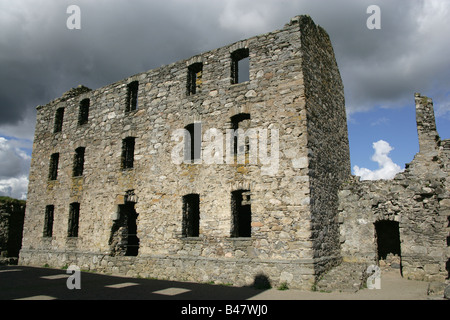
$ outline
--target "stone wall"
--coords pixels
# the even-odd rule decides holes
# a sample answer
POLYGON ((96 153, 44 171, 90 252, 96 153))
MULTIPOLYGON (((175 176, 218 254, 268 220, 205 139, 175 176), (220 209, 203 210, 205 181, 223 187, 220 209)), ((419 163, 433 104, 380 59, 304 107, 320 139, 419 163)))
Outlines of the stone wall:
MULTIPOLYGON (((79 87, 46 105, 37 107, 37 122, 33 149, 21 263, 29 265, 45 265, 78 264, 85 268, 177 279, 203 280, 246 284, 258 274, 264 273, 274 282, 287 281, 291 287, 310 288, 319 274, 338 261, 337 193, 344 176, 349 173, 349 158, 343 88, 330 41, 325 31, 306 16, 293 18, 283 29, 251 38, 156 69, 141 73, 96 90, 79 87), (202 134, 213 128, 224 134, 234 126, 232 119, 246 115, 245 129, 267 130, 270 156, 279 150, 279 159, 266 163, 260 158, 254 163, 250 158, 243 162, 225 154, 228 145, 222 144, 224 154, 217 147, 213 163, 202 161, 196 164, 174 163, 173 152, 181 143, 173 133, 193 123, 201 123, 202 134), (131 203, 137 215, 136 224, 139 248, 137 257, 111 256, 123 251, 111 248, 122 244, 111 238, 131 228, 124 223, 119 225, 122 207, 131 203), (246 204, 251 206, 251 237, 233 238, 231 232, 233 225, 231 193, 238 190, 244 191, 246 204), (199 194, 199 235, 194 237, 186 237, 183 230, 183 195, 199 194), (248 51, 250 63, 249 80, 235 84, 230 71, 237 62, 232 59, 248 51), (132 168, 122 168, 123 140, 129 137, 134 137, 134 159, 132 168), (83 175, 73 177, 76 149, 85 147, 83 175), (48 179, 51 154, 59 154, 56 179, 48 179), (44 235, 45 213, 50 205, 53 213, 52 233, 44 235), (86 122, 79 123, 80 105, 89 98, 89 114, 86 122), (137 95, 129 93, 129 83, 138 82, 137 95), (78 221, 77 235, 68 231, 74 220, 78 221), (54 123, 63 118, 61 130, 54 130, 54 123), (126 107, 137 96, 137 109, 126 107), (73 207, 79 208, 79 219, 74 219, 73 207), (280 146, 270 145, 272 137, 280 146), (131 193, 134 200, 126 200, 131 193), (187 82, 195 78, 195 84, 187 82)), ((203 135, 202 155, 210 153, 207 142, 212 138, 203 135)), ((250 156, 254 149, 250 142, 250 156)), ((260 138, 264 131, 257 131, 260 138)))
POLYGON ((20 249, 21 248, 25 209, 25 201, 5 198, 0 200, 0 256, 3 261, 10 261, 10 259, 4 259, 7 258, 18 258, 20 249))
MULTIPOLYGON (((391 245, 379 241, 383 236, 380 221, 391 221, 387 225, 397 228, 399 236, 398 248, 393 245, 388 249, 400 257, 400 266, 403 276, 411 279, 443 282, 448 276, 449 268, 448 263, 450 255, 448 238, 450 210, 449 201, 449 140, 440 141, 434 122, 434 113, 432 100, 416 93, 416 110, 420 151, 406 167, 405 171, 396 175, 394 180, 360 181, 358 177, 353 177, 339 193, 340 202, 339 213, 343 261, 376 264, 386 254, 381 247, 391 245)), ((396 237, 391 233, 391 238, 396 237)))
POLYGON ((74 263, 83 270, 88 270, 116 275, 146 278, 154 278, 162 280, 185 281, 205 283, 223 284, 237 286, 252 286, 259 276, 267 279, 271 286, 275 287, 282 283, 288 283, 290 288, 300 288, 308 291, 313 287, 315 275, 314 260, 310 259, 287 260, 239 258, 212 258, 190 255, 183 256, 155 255, 146 255, 114 257, 108 255, 66 250, 62 251, 48 250, 31 250, 23 249, 20 262, 22 265, 43 266, 51 266, 57 268, 65 268, 74 263))
POLYGON ((350 162, 344 92, 343 86, 329 37, 322 28, 311 24, 304 24, 301 34, 304 51, 303 56, 303 71, 305 82, 305 96, 307 115, 308 139, 309 173, 310 178, 311 238, 313 242, 314 258, 322 258, 322 263, 316 265, 318 275, 340 262, 339 228, 337 216, 338 198, 337 190, 339 190, 343 181, 347 179, 350 174, 350 162))

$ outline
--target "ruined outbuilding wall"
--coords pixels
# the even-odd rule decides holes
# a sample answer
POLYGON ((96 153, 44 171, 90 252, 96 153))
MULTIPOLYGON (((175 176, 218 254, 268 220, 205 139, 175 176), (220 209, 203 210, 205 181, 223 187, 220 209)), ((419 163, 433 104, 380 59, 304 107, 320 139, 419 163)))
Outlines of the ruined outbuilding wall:
POLYGON ((310 288, 319 274, 338 262, 338 222, 336 217, 337 193, 344 176, 349 173, 349 156, 343 88, 330 41, 325 31, 314 23, 308 16, 294 17, 283 29, 251 38, 156 69, 141 73, 96 90, 80 87, 38 109, 36 130, 33 149, 21 264, 62 266, 74 263, 82 268, 116 273, 177 280, 210 281, 240 285, 251 284, 256 275, 263 274, 274 284, 286 281, 291 287, 310 288), (224 155, 218 156, 219 163, 175 164, 171 154, 180 142, 173 138, 173 132, 194 123, 201 123, 203 135, 207 129, 215 128, 224 133, 233 126, 232 118, 247 115, 246 128, 267 129, 273 138, 277 129, 279 145, 279 159, 268 166, 263 163, 227 163, 224 155), (113 233, 119 233, 120 208, 134 203, 137 219, 138 255, 130 258, 117 255, 111 240, 113 233), (251 208, 251 237, 233 237, 230 231, 233 227, 231 193, 244 190, 251 208), (183 220, 183 195, 199 194, 200 222, 198 236, 185 236, 183 220), (233 78, 233 57, 240 56, 247 51, 249 55, 250 67, 249 80, 236 84, 233 78), (129 137, 135 138, 133 168, 120 168, 123 155, 122 141, 129 137), (72 237, 68 231, 71 203, 79 207, 78 235, 72 237), (73 176, 75 149, 84 148, 84 170, 81 176, 73 176), (127 110, 126 105, 130 98, 127 88, 138 82, 137 110, 127 110), (44 235, 45 211, 51 205, 54 218, 52 234, 44 235), (48 179, 50 156, 59 153, 57 179, 48 179), (87 121, 79 124, 80 106, 85 98, 91 102, 87 121), (61 117, 57 110, 63 108, 64 112, 61 130, 54 130, 55 118, 61 117), (195 84, 189 84, 189 77, 196 78, 195 84))
POLYGON ((393 221, 398 223, 400 242, 400 268, 403 276, 412 279, 432 281, 443 281, 448 278, 449 268, 448 262, 450 255, 449 244, 450 190, 449 186, 450 150, 450 140, 441 141, 436 130, 432 99, 416 94, 416 116, 420 150, 404 171, 396 175, 393 180, 359 181, 359 177, 353 177, 339 194, 340 201, 339 212, 342 254, 344 261, 366 263, 366 265, 377 264, 380 258, 377 246, 377 236, 375 225, 378 221, 393 221))
POLYGON ((0 260, 7 262, 11 259, 4 259, 7 258, 18 258, 20 249, 21 248, 25 209, 25 201, 10 199, 0 200, 0 260))

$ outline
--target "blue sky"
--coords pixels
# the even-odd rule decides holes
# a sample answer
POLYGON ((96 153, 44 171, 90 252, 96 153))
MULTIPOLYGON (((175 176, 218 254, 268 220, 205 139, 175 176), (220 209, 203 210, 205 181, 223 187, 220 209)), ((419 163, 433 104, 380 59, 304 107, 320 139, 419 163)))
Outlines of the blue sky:
MULTIPOLYGON (((352 166, 357 165, 371 170, 375 170, 379 167, 377 163, 371 160, 374 151, 372 143, 382 140, 388 142, 393 149, 389 154, 390 158, 404 170, 405 164, 413 160, 414 156, 419 150, 415 113, 415 107, 414 96, 412 95, 409 104, 402 107, 394 108, 389 108, 375 107, 369 111, 359 112, 352 114, 348 117, 348 131, 352 166)), ((437 129, 441 139, 446 139, 450 138, 450 121, 448 114, 443 116, 437 116, 436 121, 437 129)), ((436 110, 436 101, 433 102, 436 110)))
POLYGON ((415 115, 414 100, 410 106, 396 109, 389 109, 375 108, 369 111, 354 114, 349 117, 348 122, 349 141, 351 152, 351 157, 352 167, 355 165, 373 170, 378 168, 377 164, 370 159, 374 152, 372 143, 381 140, 388 142, 394 148, 389 155, 394 162, 404 168, 404 164, 410 162, 419 149, 418 145, 415 115))
POLYGON ((234 42, 281 28, 295 15, 308 14, 329 33, 345 88, 351 158, 351 164, 374 172, 379 169, 379 164, 371 159, 375 151, 374 142, 390 166, 397 165, 401 168, 413 159, 418 150, 415 116, 414 93, 418 92, 433 99, 438 131, 442 139, 450 138, 450 29, 450 0, 225 0, 221 1, 203 0, 14 0, 0 0, 0 194, 20 198, 26 198, 29 165, 36 117, 35 106, 46 104, 79 84, 96 89, 135 74, 190 57, 234 42), (81 30, 69 30, 66 23, 69 16, 66 11, 70 5, 78 5, 81 11, 81 30), (367 7, 376 4, 381 10, 380 30, 367 29, 367 7))

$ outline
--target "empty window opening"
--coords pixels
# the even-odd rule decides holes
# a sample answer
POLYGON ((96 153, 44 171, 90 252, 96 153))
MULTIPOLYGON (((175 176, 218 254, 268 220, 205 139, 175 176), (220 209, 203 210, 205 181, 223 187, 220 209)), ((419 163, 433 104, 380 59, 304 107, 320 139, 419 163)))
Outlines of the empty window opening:
POLYGON ((249 81, 250 64, 249 55, 249 48, 242 48, 244 49, 239 49, 235 51, 231 54, 231 84, 236 84, 244 82, 249 81))
POLYGON ((62 130, 64 114, 64 108, 58 108, 56 111, 55 115, 54 128, 54 133, 61 132, 62 130))
POLYGON ((135 142, 135 138, 133 137, 128 137, 124 139, 123 138, 122 150, 121 163, 122 169, 128 169, 133 168, 134 164, 134 156, 135 142))
POLYGON ((184 158, 186 162, 194 163, 194 161, 201 158, 201 135, 202 137, 201 128, 201 122, 196 122, 185 127, 186 132, 186 136, 184 138, 184 158))
POLYGON ((80 204, 76 202, 75 203, 71 203, 69 209, 68 232, 68 237, 78 237, 79 221, 80 204))
POLYGON ((137 235, 137 219, 138 215, 135 209, 135 203, 131 202, 125 202, 125 204, 118 206, 118 219, 114 221, 111 232, 109 243, 111 250, 111 256, 137 256, 138 254, 140 241, 137 235))
POLYGON ((90 99, 85 99, 80 102, 79 111, 78 121, 78 125, 83 125, 87 123, 88 123, 89 112, 90 106, 90 99))
POLYGON ((251 237, 251 214, 250 191, 248 190, 238 190, 232 192, 231 199, 232 222, 231 237, 251 237))
POLYGON ((44 221, 44 225, 43 236, 46 237, 52 237, 53 230, 54 212, 54 206, 52 205, 47 205, 46 207, 44 221))
POLYGON ((377 250, 378 261, 385 260, 387 264, 394 268, 399 268, 401 272, 401 249, 399 227, 399 223, 394 221, 384 220, 380 220, 375 223, 377 250))
POLYGON ((73 169, 73 175, 74 177, 78 177, 83 175, 84 165, 85 151, 85 147, 80 147, 75 150, 74 162, 73 169))
POLYGON ((188 67, 187 88, 187 95, 191 95, 202 92, 201 91, 203 81, 202 80, 203 64, 201 63, 194 63, 188 67))
POLYGON ((250 147, 249 139, 244 136, 244 140, 240 144, 239 138, 238 129, 242 129, 245 132, 250 126, 250 114, 246 113, 241 113, 231 117, 231 125, 234 132, 234 138, 233 147, 234 155, 241 154, 248 154, 250 147), (238 149, 239 146, 239 151, 238 149))
POLYGON ((50 156, 49 174, 49 180, 56 180, 58 175, 59 154, 59 153, 55 153, 50 156))
MULTIPOLYGON (((448 234, 446 244, 447 242, 447 246, 450 246, 450 234, 448 234)), ((450 216, 447 217, 447 223, 448 221, 447 225, 447 229, 448 228, 450 227, 450 216)))
POLYGON ((184 237, 199 237, 199 227, 200 215, 199 208, 200 198, 198 194, 191 194, 183 196, 183 212, 182 235, 184 237))
POLYGON ((133 81, 127 85, 127 99, 126 112, 128 112, 133 111, 137 109, 138 97, 138 89, 139 85, 138 81, 133 81))

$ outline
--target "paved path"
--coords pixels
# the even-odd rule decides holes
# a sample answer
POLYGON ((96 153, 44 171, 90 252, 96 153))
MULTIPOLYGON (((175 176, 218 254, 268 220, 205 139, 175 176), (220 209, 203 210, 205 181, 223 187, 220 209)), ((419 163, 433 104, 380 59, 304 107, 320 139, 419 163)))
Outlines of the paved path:
POLYGON ((381 277, 381 289, 367 289, 361 290, 355 293, 347 292, 334 292, 330 293, 320 292, 307 292, 296 290, 292 290, 280 291, 276 289, 267 290, 251 298, 252 299, 270 299, 293 300, 426 300, 440 298, 438 297, 427 296, 428 282, 408 280, 401 277, 398 271, 390 271, 392 272, 383 273, 381 277))
POLYGON ((81 289, 68 290, 67 281, 71 275, 64 270, 15 266, 0 266, 0 300, 15 300, 20 299, 49 300, 53 299, 70 300, 78 299, 87 300, 192 300, 328 300, 423 300, 439 298, 427 296, 428 283, 404 279, 397 273, 384 273, 381 277, 381 289, 361 290, 355 293, 338 293, 308 292, 292 289, 281 291, 275 288, 267 290, 259 290, 252 287, 235 288, 237 287, 180 282, 119 277, 83 272, 80 276, 81 289))

